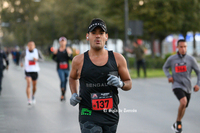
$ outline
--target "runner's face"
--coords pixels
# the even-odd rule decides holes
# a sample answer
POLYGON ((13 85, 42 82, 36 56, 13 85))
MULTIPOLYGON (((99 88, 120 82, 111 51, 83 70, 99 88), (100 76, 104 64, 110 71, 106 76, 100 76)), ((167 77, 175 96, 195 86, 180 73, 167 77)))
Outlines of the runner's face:
POLYGON ((68 43, 67 42, 66 40, 62 40, 60 41, 59 42, 60 46, 64 46, 68 43))
POLYGON ((179 42, 179 43, 177 47, 180 54, 185 55, 187 51, 187 43, 185 42, 179 42))
POLYGON ((105 33, 102 29, 103 28, 97 27, 93 30, 94 31, 89 32, 88 37, 90 44, 90 45, 92 49, 99 50, 103 49, 108 37, 108 34, 105 33))
POLYGON ((35 47, 35 43, 33 42, 29 42, 28 44, 28 48, 31 52, 35 47))

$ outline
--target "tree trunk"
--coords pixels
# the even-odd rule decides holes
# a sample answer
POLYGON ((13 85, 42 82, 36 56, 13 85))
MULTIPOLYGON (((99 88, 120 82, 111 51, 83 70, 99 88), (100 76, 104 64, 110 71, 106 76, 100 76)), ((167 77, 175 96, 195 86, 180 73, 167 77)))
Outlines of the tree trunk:
POLYGON ((186 38, 187 32, 183 32, 185 33, 182 33, 185 40, 186 40, 186 38))
POLYGON ((160 52, 160 57, 162 57, 162 40, 159 40, 159 46, 160 50, 159 48, 160 52))
POLYGON ((159 48, 160 52, 160 56, 161 58, 163 53, 161 52, 163 52, 162 49, 163 45, 162 47, 162 43, 166 36, 163 36, 159 38, 159 46, 160 50, 159 48))
POLYGON ((193 32, 193 56, 197 56, 196 45, 196 41, 195 36, 196 32, 194 30, 193 32))
POLYGON ((155 33, 151 33, 151 54, 153 59, 155 55, 154 54, 154 43, 155 33))

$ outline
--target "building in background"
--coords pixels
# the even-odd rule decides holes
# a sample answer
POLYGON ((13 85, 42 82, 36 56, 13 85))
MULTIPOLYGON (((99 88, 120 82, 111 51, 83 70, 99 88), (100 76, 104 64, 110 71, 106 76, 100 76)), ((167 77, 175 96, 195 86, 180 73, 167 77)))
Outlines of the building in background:
MULTIPOLYGON (((173 53, 177 51, 176 48, 177 41, 180 39, 184 39, 183 35, 179 34, 180 35, 174 34, 170 34, 172 35, 167 36, 163 42, 162 45, 162 51, 163 55, 170 53, 173 53)), ((188 32, 186 36, 187 46, 188 44, 187 53, 187 54, 192 55, 193 53, 193 34, 192 32, 188 32)), ((200 55, 200 33, 196 33, 195 36, 196 43, 196 47, 197 55, 200 55)))

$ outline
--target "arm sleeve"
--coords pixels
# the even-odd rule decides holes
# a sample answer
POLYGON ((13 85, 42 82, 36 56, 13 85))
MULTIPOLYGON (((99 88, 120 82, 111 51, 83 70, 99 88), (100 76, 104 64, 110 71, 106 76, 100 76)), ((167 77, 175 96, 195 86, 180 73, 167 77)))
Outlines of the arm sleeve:
POLYGON ((168 76, 168 78, 172 77, 172 76, 169 71, 169 69, 171 66, 171 57, 169 57, 163 66, 163 70, 167 78, 168 76))
POLYGON ((135 54, 135 48, 132 48, 132 50, 131 54, 135 54))
POLYGON ((43 60, 44 62, 44 57, 41 51, 39 49, 38 51, 38 58, 39 56, 38 61, 42 62, 43 60))
POLYGON ((200 86, 200 69, 199 69, 197 61, 193 58, 192 59, 192 68, 195 72, 197 76, 197 85, 200 86))
POLYGON ((144 47, 141 46, 141 51, 143 55, 144 53, 144 47))
POLYGON ((20 57, 19 61, 22 62, 25 56, 25 51, 23 51, 20 56, 20 57))

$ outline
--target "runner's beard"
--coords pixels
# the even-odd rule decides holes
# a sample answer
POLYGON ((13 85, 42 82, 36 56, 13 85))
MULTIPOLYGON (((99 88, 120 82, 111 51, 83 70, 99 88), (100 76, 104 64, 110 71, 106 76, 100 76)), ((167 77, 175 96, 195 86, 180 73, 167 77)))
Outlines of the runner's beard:
POLYGON ((94 47, 95 50, 98 51, 104 48, 102 47, 94 47))
MULTIPOLYGON (((105 47, 100 44, 95 44, 95 46, 92 46, 93 49, 97 51, 98 51, 104 48, 105 47)), ((95 41, 95 43, 96 43, 96 42, 95 41)))

